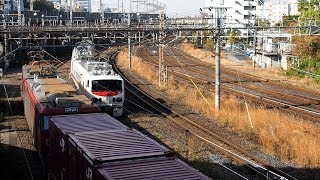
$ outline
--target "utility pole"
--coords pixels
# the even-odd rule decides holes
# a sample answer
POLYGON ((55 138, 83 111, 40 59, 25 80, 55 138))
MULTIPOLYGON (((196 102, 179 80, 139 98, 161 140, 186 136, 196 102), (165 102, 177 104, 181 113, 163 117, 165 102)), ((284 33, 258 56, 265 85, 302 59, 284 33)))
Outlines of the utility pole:
POLYGON ((101 19, 101 23, 103 26, 104 22, 104 6, 102 0, 100 0, 100 7, 101 19))
POLYGON ((73 21, 73 13, 72 15, 73 11, 72 13, 73 9, 73 6, 72 1, 74 0, 70 0, 70 24, 72 27, 73 21))
MULTIPOLYGON (((123 3, 123 0, 121 0, 121 8, 122 8, 122 13, 124 13, 124 3, 123 3)), ((131 7, 130 7, 130 10, 131 10, 131 7)), ((131 5, 130 5, 131 6, 131 5)))
POLYGON ((254 26, 253 32, 254 30, 253 45, 253 54, 252 59, 254 71, 255 73, 255 64, 256 50, 256 39, 257 29, 255 29, 256 21, 256 14, 254 17, 254 23, 253 28, 254 26))
POLYGON ((4 47, 4 62, 6 64, 4 64, 6 72, 9 68, 9 59, 7 58, 8 50, 8 39, 6 34, 4 34, 4 44, 5 42, 4 47))
POLYGON ((118 13, 120 13, 120 0, 118 0, 118 13))
POLYGON ((216 25, 217 27, 215 35, 216 48, 215 55, 215 109, 217 113, 220 109, 220 89, 221 91, 220 82, 220 54, 221 56, 220 47, 220 22, 220 12, 219 14, 220 8, 217 8, 216 11, 216 25))
POLYGON ((21 26, 21 21, 22 23, 21 18, 21 4, 20 0, 17 0, 17 4, 18 16, 18 26, 21 26))
POLYGON ((161 12, 159 18, 159 86, 161 87, 163 84, 166 88, 167 86, 167 72, 164 66, 164 47, 163 40, 164 36, 165 22, 165 16, 164 12, 161 12))
POLYGON ((33 0, 30 0, 30 11, 33 11, 33 0))
MULTIPOLYGON (((132 67, 132 62, 131 47, 131 34, 128 30, 128 54, 129 68, 130 70, 132 67)), ((131 13, 128 13, 128 28, 130 28, 131 22, 131 13)))

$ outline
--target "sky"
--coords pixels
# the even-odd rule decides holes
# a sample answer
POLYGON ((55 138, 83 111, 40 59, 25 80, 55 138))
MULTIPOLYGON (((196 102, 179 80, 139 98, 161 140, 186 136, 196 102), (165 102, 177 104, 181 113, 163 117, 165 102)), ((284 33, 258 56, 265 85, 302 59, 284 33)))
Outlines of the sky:
MULTIPOLYGON (((200 14, 199 9, 203 7, 204 7, 204 1, 206 0, 158 0, 167 5, 166 13, 171 17, 175 16, 179 17, 184 16, 200 16, 200 14)), ((118 6, 118 0, 102 0, 104 4, 104 7, 117 8, 118 6)), ((98 11, 100 0, 92 0, 92 10, 94 11, 98 11)), ((286 3, 289 1, 294 1, 292 0, 267 0, 276 3, 286 3)), ((124 4, 124 6, 128 6, 125 8, 127 13, 129 9, 130 8, 128 8, 130 0, 123 0, 124 4)))
MULTIPOLYGON (((170 16, 192 16, 196 15, 199 16, 200 14, 199 9, 204 6, 204 0, 158 0, 167 5, 166 13, 170 16)), ((117 8, 118 6, 118 0, 103 0, 104 6, 106 7, 117 8)), ((98 11, 99 5, 100 0, 92 0, 92 10, 94 11, 98 11)), ((129 0, 124 0, 124 4, 128 4, 129 0)))
POLYGON ((204 7, 204 0, 163 0, 161 1, 167 5, 167 9, 166 9, 169 16, 182 15, 190 15, 194 16, 195 15, 199 16, 200 14, 200 13, 199 9, 203 7, 204 7))

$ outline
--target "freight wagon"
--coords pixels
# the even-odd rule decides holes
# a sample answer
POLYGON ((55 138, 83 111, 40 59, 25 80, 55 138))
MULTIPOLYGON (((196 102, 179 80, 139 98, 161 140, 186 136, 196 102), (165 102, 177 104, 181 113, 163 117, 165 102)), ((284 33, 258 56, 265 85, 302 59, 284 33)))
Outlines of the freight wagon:
POLYGON ((89 114, 85 115, 59 115, 50 118, 49 129, 50 140, 51 142, 49 159, 50 163, 50 168, 56 179, 60 180, 64 179, 73 180, 89 180, 124 179, 128 180, 135 179, 166 179, 174 179, 178 180, 193 179, 197 180, 209 178, 178 159, 166 148, 150 138, 135 130, 126 127, 112 117, 105 114, 89 114))
POLYGON ((83 95, 78 94, 76 89, 74 88, 63 79, 59 77, 57 72, 53 65, 38 61, 40 62, 33 62, 29 65, 24 65, 22 68, 22 95, 24 106, 24 111, 28 124, 28 125, 33 137, 33 141, 34 145, 42 157, 48 153, 49 142, 48 139, 48 130, 49 116, 61 114, 91 113, 100 112, 100 110, 96 105, 93 105, 90 99, 83 95))
POLYGON ((34 140, 34 144, 43 160, 45 170, 49 169, 50 174, 54 179, 63 180, 84 180, 119 179, 210 179, 178 159, 166 148, 158 143, 139 132, 127 127, 109 115, 100 113, 99 107, 93 104, 92 100, 83 95, 78 94, 77 90, 75 89, 63 79, 59 77, 55 68, 50 64, 44 61, 38 61, 22 67, 22 93, 25 115, 34 140), (47 156, 49 161, 49 167, 47 167, 47 156))
POLYGON ((93 113, 91 114, 78 114, 70 116, 71 115, 64 115, 54 116, 50 118, 49 125, 49 138, 50 142, 49 161, 49 167, 52 174, 56 179, 67 179, 68 177, 67 172, 70 172, 68 164, 69 146, 69 134, 84 132, 95 131, 108 130, 123 129, 127 129, 127 127, 115 119, 106 114, 93 113))

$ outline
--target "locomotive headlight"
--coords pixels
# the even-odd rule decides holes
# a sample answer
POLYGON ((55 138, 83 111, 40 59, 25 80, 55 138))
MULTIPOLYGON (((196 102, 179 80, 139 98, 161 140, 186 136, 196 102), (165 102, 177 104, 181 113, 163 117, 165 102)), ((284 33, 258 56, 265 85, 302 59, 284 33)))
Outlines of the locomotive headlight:
POLYGON ((123 98, 119 97, 115 100, 118 102, 122 102, 122 99, 123 98))
POLYGON ((91 101, 94 102, 98 102, 98 99, 96 98, 92 98, 91 101))

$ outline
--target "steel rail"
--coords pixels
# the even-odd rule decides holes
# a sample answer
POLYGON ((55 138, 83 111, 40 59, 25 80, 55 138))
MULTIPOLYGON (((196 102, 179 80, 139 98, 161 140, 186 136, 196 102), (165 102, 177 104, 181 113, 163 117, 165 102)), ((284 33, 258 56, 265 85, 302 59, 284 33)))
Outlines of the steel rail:
MULTIPOLYGON (((28 172, 30 175, 31 180, 34 180, 34 178, 31 168, 30 162, 29 162, 24 148, 22 148, 22 150, 24 158, 25 161, 28 169, 28 172)), ((11 104, 9 98, 6 86, 4 83, 4 79, 6 78, 2 77, 2 85, 4 89, 6 97, 9 107, 11 115, 12 116, 14 115, 13 112, 11 104)), ((20 141, 21 145, 22 147, 23 145, 22 139, 21 137, 19 133, 20 132, 17 132, 19 141, 20 141)), ((15 128, 17 128, 17 124, 15 120, 13 121, 15 128)))
MULTIPOLYGON (((291 104, 281 101, 281 99, 277 99, 261 95, 256 95, 258 94, 248 92, 244 92, 240 90, 237 90, 233 88, 229 87, 223 87, 223 89, 224 89, 235 92, 236 93, 244 94, 251 97, 261 100, 264 100, 270 102, 275 103, 279 105, 279 107, 285 108, 289 108, 289 107, 295 110, 297 110, 314 115, 320 116, 320 111, 309 109, 304 107, 300 105, 297 105, 291 104)), ((197 82, 201 84, 212 84, 212 82, 211 82, 197 78, 181 72, 177 72, 173 70, 169 70, 172 74, 178 77, 187 79, 191 78, 197 82)), ((148 54, 144 54, 147 55, 148 55, 150 60, 154 58, 148 54)), ((240 81, 235 81, 232 83, 236 83, 240 81)), ((231 83, 227 81, 228 82, 221 82, 224 83, 231 83)), ((152 63, 156 66, 157 68, 157 64, 152 63)))
POLYGON ((261 169, 267 174, 263 175, 268 178, 271 173, 275 179, 297 179, 278 169, 273 167, 253 156, 249 153, 244 150, 233 144, 216 134, 196 123, 182 115, 156 100, 149 95, 144 92, 131 83, 129 81, 117 68, 112 60, 113 67, 123 78, 134 90, 130 90, 127 85, 126 89, 130 91, 134 94, 138 92, 142 94, 153 102, 162 108, 166 110, 166 113, 165 113, 157 108, 149 102, 148 103, 145 99, 141 99, 140 96, 136 96, 140 99, 151 107, 152 107, 164 116, 185 129, 190 131, 193 134, 204 141, 212 145, 226 153, 230 156, 245 164, 250 168, 260 173, 261 169), (231 151, 221 147, 215 143, 200 135, 196 132, 192 130, 181 122, 174 118, 178 117, 182 119, 186 122, 196 127, 201 131, 206 133, 217 139, 232 148, 252 159, 250 160, 239 155, 231 151), (252 162, 253 160, 259 163, 252 162))

